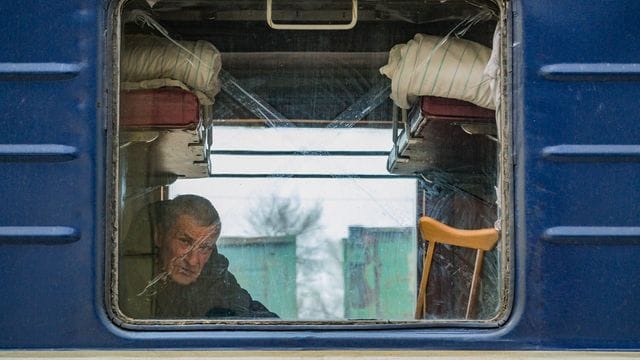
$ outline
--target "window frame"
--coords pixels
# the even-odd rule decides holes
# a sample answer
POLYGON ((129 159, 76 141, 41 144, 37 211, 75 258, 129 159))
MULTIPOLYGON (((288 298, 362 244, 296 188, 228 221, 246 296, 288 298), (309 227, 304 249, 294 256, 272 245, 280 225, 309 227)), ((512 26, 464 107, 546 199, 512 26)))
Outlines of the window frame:
MULTIPOLYGON (((514 306, 514 265, 512 252, 514 232, 513 215, 513 167, 514 163, 513 144, 512 98, 514 91, 511 79, 512 54, 507 46, 512 38, 513 28, 510 10, 513 1, 500 0, 502 13, 499 20, 502 26, 501 61, 499 84, 502 90, 501 107, 495 116, 502 121, 500 148, 501 155, 498 160, 498 182, 503 185, 500 187, 502 203, 498 205, 499 212, 500 240, 498 246, 501 246, 500 273, 503 277, 500 281, 500 309, 494 318, 485 320, 418 320, 398 321, 372 320, 310 321, 306 320, 286 321, 270 321, 205 319, 155 320, 132 319, 123 314, 118 306, 118 276, 119 218, 118 213, 120 208, 119 189, 119 145, 118 136, 120 132, 118 119, 119 93, 113 89, 119 89, 119 60, 121 45, 121 12, 127 0, 112 0, 108 4, 105 49, 106 56, 103 90, 106 95, 108 109, 105 123, 108 172, 110 174, 106 194, 107 249, 105 253, 105 304, 108 316, 115 325, 128 330, 157 331, 189 331, 193 330, 222 331, 273 331, 277 332, 316 330, 370 330, 374 331, 391 330, 448 329, 474 329, 478 330, 497 329, 508 321, 514 306)), ((394 178, 414 176, 393 175, 394 178)), ((375 178, 385 178, 374 174, 375 178)), ((416 177, 420 183, 423 178, 416 177)))

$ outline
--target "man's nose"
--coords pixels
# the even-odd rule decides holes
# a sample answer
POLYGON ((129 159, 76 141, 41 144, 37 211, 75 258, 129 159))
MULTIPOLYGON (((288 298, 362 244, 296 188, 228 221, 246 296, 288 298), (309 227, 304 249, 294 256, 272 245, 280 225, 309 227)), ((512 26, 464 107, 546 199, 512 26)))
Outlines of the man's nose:
POLYGON ((198 260, 197 251, 196 251, 193 249, 187 253, 185 258, 187 263, 191 266, 194 266, 198 264, 198 260))

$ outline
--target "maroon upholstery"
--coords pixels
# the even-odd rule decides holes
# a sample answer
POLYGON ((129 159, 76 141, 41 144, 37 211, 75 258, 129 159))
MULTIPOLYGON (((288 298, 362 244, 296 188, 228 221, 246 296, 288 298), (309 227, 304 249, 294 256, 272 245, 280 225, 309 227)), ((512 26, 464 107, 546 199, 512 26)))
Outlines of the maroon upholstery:
POLYGON ((489 120, 493 121, 495 118, 495 111, 485 108, 480 107, 471 103, 460 100, 448 98, 427 96, 422 97, 421 108, 424 116, 430 118, 438 118, 474 120, 489 120))
POLYGON ((126 128, 195 128, 199 121, 199 103, 197 98, 193 93, 176 87, 160 88, 161 89, 121 91, 120 96, 120 126, 126 128))

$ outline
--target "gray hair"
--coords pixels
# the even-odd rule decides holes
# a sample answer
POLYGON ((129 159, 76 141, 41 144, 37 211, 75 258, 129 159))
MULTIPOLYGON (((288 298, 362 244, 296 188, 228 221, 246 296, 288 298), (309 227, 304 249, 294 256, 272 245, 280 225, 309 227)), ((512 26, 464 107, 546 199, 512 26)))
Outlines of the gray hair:
POLYGON ((152 207, 152 217, 161 231, 166 233, 175 223, 178 217, 182 215, 186 215, 192 217, 199 226, 206 226, 217 225, 219 234, 221 224, 219 215, 217 211, 210 201, 198 195, 180 195, 173 199, 156 203, 152 207))

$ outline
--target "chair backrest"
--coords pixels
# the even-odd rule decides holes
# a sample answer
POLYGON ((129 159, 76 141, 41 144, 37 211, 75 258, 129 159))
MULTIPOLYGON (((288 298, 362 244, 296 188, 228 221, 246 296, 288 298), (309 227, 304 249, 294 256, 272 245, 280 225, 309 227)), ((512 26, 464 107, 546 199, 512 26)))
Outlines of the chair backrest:
POLYGON ((476 256, 473 275, 465 318, 470 318, 474 310, 477 297, 477 293, 484 255, 484 251, 490 250, 494 248, 499 238, 499 234, 497 230, 493 228, 489 228, 474 230, 466 230, 458 229, 445 225, 430 217, 424 216, 419 219, 419 227, 423 240, 428 242, 428 248, 424 255, 423 268, 415 314, 417 319, 423 318, 426 312, 426 295, 429 276, 436 244, 438 243, 474 249, 477 251, 476 256))

